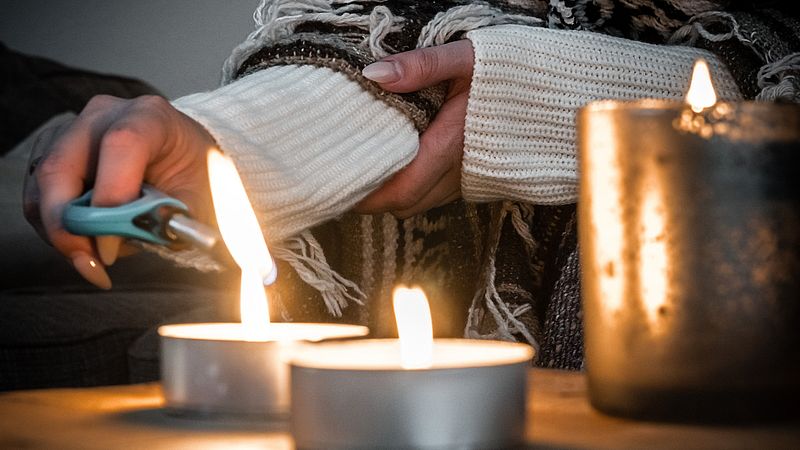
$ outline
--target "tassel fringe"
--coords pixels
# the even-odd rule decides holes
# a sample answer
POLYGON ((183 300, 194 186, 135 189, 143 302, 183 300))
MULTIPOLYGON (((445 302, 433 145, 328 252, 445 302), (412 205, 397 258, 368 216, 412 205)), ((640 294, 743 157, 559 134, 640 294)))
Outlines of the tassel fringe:
POLYGON ((374 260, 375 248, 373 237, 373 228, 374 216, 370 215, 364 215, 360 217, 359 230, 362 237, 361 260, 361 280, 363 291, 368 295, 372 293, 375 287, 375 271, 374 266, 371 262, 374 260))
POLYGON ((535 26, 543 26, 544 20, 535 17, 509 14, 484 2, 477 2, 468 5, 458 6, 437 14, 421 31, 417 44, 417 48, 421 48, 444 44, 451 38, 458 34, 489 26, 508 24, 517 24, 535 26))
MULTIPOLYGON (((370 33, 360 44, 377 60, 396 52, 384 43, 386 35, 401 31, 405 18, 396 16, 384 5, 375 6, 368 15, 363 14, 364 7, 351 0, 262 0, 253 15, 256 28, 243 43, 236 47, 224 64, 222 81, 225 85, 233 80, 239 66, 258 49, 290 37, 300 24, 312 21, 343 27, 355 27, 370 33)), ((276 257, 288 262, 304 281, 321 292, 327 308, 332 315, 339 317, 350 300, 362 305, 366 297, 358 285, 336 273, 327 263, 322 248, 309 231, 287 241, 273 251, 276 257)), ((500 297, 494 283, 495 274, 494 261, 503 220, 510 212, 515 228, 527 246, 533 248, 535 243, 524 222, 532 213, 532 208, 506 203, 501 209, 486 254, 483 288, 475 297, 470 313, 471 320, 477 313, 481 297, 499 326, 496 332, 487 336, 513 340, 513 333, 519 333, 536 346, 533 336, 517 318, 529 308, 524 305, 511 311, 500 297)), ((543 20, 528 16, 509 14, 484 2, 458 6, 438 14, 421 30, 417 43, 419 48, 443 44, 459 34, 487 26, 505 24, 543 25, 543 20)), ((362 284, 368 293, 376 288, 376 295, 389 295, 397 277, 396 256, 399 240, 397 220, 389 214, 381 217, 383 248, 383 264, 379 282, 370 263, 375 252, 372 236, 374 217, 365 217, 361 219, 362 246, 362 284)), ((403 222, 405 241, 402 273, 403 279, 411 277, 416 256, 421 250, 421 242, 413 241, 413 227, 426 227, 425 219, 412 218, 403 222)), ((476 239, 481 240, 483 233, 477 223, 477 216, 472 206, 471 227, 476 239)), ((370 3, 384 3, 379 0, 370 3)))
POLYGON ((792 53, 781 59, 761 67, 758 73, 758 86, 762 89, 756 98, 757 100, 768 101, 777 101, 800 102, 800 53, 792 53))
MULTIPOLYGON (((390 48, 386 48, 383 41, 388 34, 401 31, 405 18, 393 15, 389 9, 382 5, 375 6, 369 14, 358 14, 364 10, 363 6, 347 0, 332 1, 314 0, 262 0, 253 15, 256 28, 240 45, 235 48, 223 65, 222 84, 228 84, 234 79, 239 66, 249 57, 262 47, 276 43, 291 36, 299 25, 309 22, 318 22, 340 27, 353 27, 367 31, 369 35, 361 45, 369 50, 375 59, 384 58, 394 51, 390 48)), ((374 0, 370 3, 383 3, 383 0, 374 0)))
POLYGON ((395 283, 397 268, 396 258, 399 241, 399 232, 397 220, 392 214, 386 213, 381 216, 382 222, 383 244, 382 266, 383 268, 381 280, 381 285, 378 298, 388 298, 391 294, 395 283))
POLYGON ((516 341, 514 334, 520 334, 538 352, 539 344, 528 329, 518 318, 531 308, 529 304, 521 305, 512 311, 499 294, 496 284, 496 256, 504 223, 507 216, 511 214, 515 230, 519 233, 526 245, 533 249, 535 244, 532 238, 526 239, 530 234, 527 225, 523 227, 519 222, 525 217, 530 217, 533 213, 531 206, 508 202, 504 202, 496 207, 492 215, 489 234, 486 244, 483 263, 484 270, 481 276, 481 287, 475 295, 469 310, 466 328, 464 333, 466 338, 479 339, 497 339, 511 341, 516 341), (485 309, 490 313, 496 325, 496 329, 488 333, 481 332, 485 309))
POLYGON ((366 296, 357 284, 343 277, 331 268, 326 259, 319 243, 310 232, 304 232, 300 236, 290 239, 273 251, 276 257, 289 263, 302 280, 320 292, 330 314, 336 317, 341 317, 342 311, 351 301, 363 306, 366 296))
POLYGON ((716 11, 711 11, 698 14, 692 17, 687 24, 675 31, 669 40, 669 44, 679 44, 683 45, 694 46, 697 40, 701 37, 713 42, 720 42, 735 38, 752 49, 752 42, 740 33, 739 25, 733 16, 727 13, 716 11), (724 33, 712 33, 706 28, 712 25, 718 25, 729 28, 729 31, 724 33))
POLYGON ((691 18, 687 24, 675 31, 669 41, 670 44, 694 45, 700 37, 712 42, 720 42, 735 38, 753 51, 755 55, 767 64, 761 67, 758 73, 758 85, 761 90, 755 99, 762 101, 777 101, 800 102, 800 53, 793 53, 775 61, 771 61, 772 54, 765 55, 758 51, 751 40, 741 33, 739 24, 731 14, 715 11, 698 14, 691 18), (719 25, 727 28, 728 32, 714 33, 707 30, 712 25, 719 25))

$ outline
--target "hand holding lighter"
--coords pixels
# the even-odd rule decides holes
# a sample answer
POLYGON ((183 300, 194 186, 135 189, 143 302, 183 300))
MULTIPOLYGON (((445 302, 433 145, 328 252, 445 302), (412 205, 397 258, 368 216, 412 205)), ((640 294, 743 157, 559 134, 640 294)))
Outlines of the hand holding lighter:
MULTIPOLYGON (((217 259, 230 259, 226 250, 218 233, 210 227, 191 218, 187 207, 183 202, 167 195, 149 185, 143 185, 141 197, 129 203, 115 207, 101 207, 91 206, 92 189, 66 206, 63 216, 63 222, 66 230, 76 235, 93 236, 114 235, 154 244, 172 247, 190 246, 210 254, 217 259), (228 258, 221 258, 220 252, 228 258)), ((273 261, 273 269, 263 280, 264 285, 269 285, 276 279, 277 270, 273 261)))

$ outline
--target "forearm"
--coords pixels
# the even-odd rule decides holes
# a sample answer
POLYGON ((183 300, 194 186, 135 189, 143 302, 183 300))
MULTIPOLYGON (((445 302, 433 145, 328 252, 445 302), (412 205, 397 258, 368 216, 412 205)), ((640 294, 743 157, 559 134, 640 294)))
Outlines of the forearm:
POLYGON ((343 4, 328 2, 261 5, 255 15, 257 30, 233 52, 225 66, 223 79, 227 86, 217 91, 181 99, 174 105, 206 127, 224 151, 232 155, 242 173, 270 241, 279 241, 346 211, 415 157, 418 145, 418 135, 426 129, 444 100, 445 86, 441 84, 410 93, 390 93, 360 74, 364 66, 391 53, 443 43, 452 36, 478 27, 501 23, 540 23, 539 19, 505 12, 486 4, 465 4, 459 1, 447 1, 433 4, 358 2, 343 4))
POLYGON ((596 99, 682 98, 688 86, 693 61, 701 56, 710 62, 719 97, 731 99, 741 96, 727 70, 711 53, 688 47, 652 45, 583 31, 569 31, 517 26, 499 26, 470 32, 467 36, 472 42, 475 53, 475 64, 465 127, 465 141, 462 171, 462 191, 466 199, 473 201, 489 201, 507 199, 543 204, 565 204, 577 201, 577 174, 575 118, 578 108, 596 99))

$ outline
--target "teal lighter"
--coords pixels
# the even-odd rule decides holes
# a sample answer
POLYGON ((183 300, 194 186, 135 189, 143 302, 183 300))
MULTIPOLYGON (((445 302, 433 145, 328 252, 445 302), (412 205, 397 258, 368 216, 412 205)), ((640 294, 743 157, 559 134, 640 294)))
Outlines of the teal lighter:
MULTIPOLYGON (((154 244, 177 248, 190 246, 206 252, 219 261, 229 265, 233 262, 219 235, 214 229, 191 218, 186 205, 180 201, 163 193, 149 185, 143 185, 141 197, 129 203, 115 207, 99 207, 91 206, 92 190, 73 201, 66 207, 63 216, 63 222, 66 230, 76 235, 95 236, 114 235, 154 244)), ((263 278, 264 285, 272 284, 278 274, 273 260, 271 273, 263 278)))

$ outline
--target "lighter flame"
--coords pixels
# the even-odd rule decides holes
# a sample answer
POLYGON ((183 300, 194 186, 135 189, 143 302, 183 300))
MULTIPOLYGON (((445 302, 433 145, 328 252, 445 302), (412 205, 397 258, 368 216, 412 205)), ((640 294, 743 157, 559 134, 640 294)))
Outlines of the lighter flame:
POLYGON ((717 100, 710 73, 709 68, 705 60, 699 58, 695 63, 689 89, 686 96, 686 101, 694 112, 699 113, 706 108, 713 106, 717 100))
POLYGON ((401 366, 406 369, 419 369, 431 367, 433 359, 433 344, 432 321, 428 301, 423 291, 418 288, 397 287, 393 294, 393 302, 400 343, 401 357, 401 366))
POLYGON ((255 340, 262 340, 260 336, 266 336, 270 325, 270 316, 268 306, 268 301, 261 277, 255 270, 249 269, 243 269, 242 272, 240 290, 240 310, 241 320, 245 335, 249 338, 255 340))
POLYGON ((270 323, 267 299, 262 282, 273 270, 273 261, 270 255, 254 211, 249 201, 241 179, 232 160, 213 148, 207 155, 208 169, 212 198, 217 221, 222 238, 236 263, 242 270, 242 280, 240 297, 241 307, 241 319, 244 327, 256 335, 264 332, 270 323))

